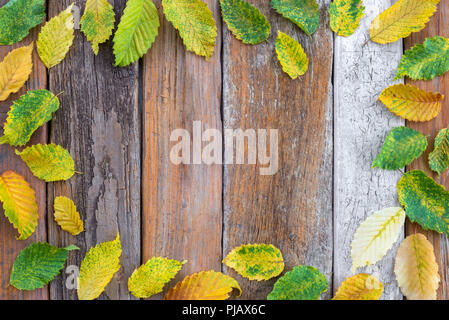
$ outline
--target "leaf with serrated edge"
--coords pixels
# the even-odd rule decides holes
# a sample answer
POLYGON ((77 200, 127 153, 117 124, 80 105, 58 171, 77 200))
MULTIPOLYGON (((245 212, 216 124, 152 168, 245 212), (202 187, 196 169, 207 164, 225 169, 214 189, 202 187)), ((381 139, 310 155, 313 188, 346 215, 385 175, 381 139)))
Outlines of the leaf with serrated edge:
POLYGON ((223 261, 225 265, 237 271, 240 275, 249 279, 258 281, 270 279, 279 275, 284 269, 284 264, 282 255, 279 249, 270 244, 249 244, 247 245, 243 245, 233 249, 226 257, 223 261))
POLYGON ((118 233, 116 239, 112 241, 102 243, 90 249, 87 253, 81 264, 78 282, 78 296, 79 300, 92 300, 97 298, 103 291, 114 275, 120 268, 120 257, 122 252, 119 234, 118 233))
POLYGON ((4 135, 0 139, 0 144, 4 144, 6 143, 12 146, 23 146, 29 141, 33 133, 41 126, 45 123, 51 120, 53 113, 58 110, 60 104, 59 99, 48 90, 36 90, 34 91, 29 91, 14 102, 8 114, 8 116, 4 125, 4 135))
POLYGON ((0 177, 0 200, 3 204, 4 214, 17 230, 18 230, 19 234, 18 240, 25 240, 34 232, 38 223, 38 208, 34 191, 22 176, 12 171, 5 171, 0 177))
POLYGON ((73 235, 76 235, 84 231, 84 225, 77 210, 76 206, 71 199, 66 197, 60 196, 55 198, 54 203, 54 216, 55 220, 61 228, 63 230, 68 232, 73 235))
POLYGON ((423 171, 415 170, 404 174, 398 183, 397 187, 398 197, 401 204, 403 206, 410 221, 419 223, 423 229, 430 230, 445 234, 449 237, 449 192, 442 186, 436 183, 433 179, 429 177, 423 171))
POLYGON ((241 296, 241 288, 235 279, 220 272, 216 272, 211 270, 212 271, 204 271, 187 276, 182 282, 178 282, 173 288, 168 291, 164 298, 166 300, 225 300, 229 298, 231 293, 234 289, 238 291, 238 296, 241 296))
POLYGON ((19 91, 28 79, 31 73, 33 64, 32 61, 32 53, 34 45, 32 42, 29 46, 18 48, 10 52, 0 64, 0 101, 6 100, 10 94, 19 91))
POLYGON ((319 6, 315 0, 272 0, 271 3, 272 8, 276 10, 280 14, 291 21, 304 31, 307 35, 311 36, 315 32, 318 27, 320 19, 320 10, 319 6))
POLYGON ((283 71, 287 73, 292 79, 296 79, 297 77, 302 75, 306 73, 308 66, 309 61, 307 56, 302 47, 298 42, 289 36, 279 31, 278 36, 276 40, 275 46, 277 54, 278 60, 280 61, 283 71))
POLYGON ((74 162, 69 152, 59 145, 53 144, 44 145, 38 144, 25 148, 21 153, 17 150, 15 151, 28 166, 33 174, 40 179, 47 182, 66 180, 70 179, 75 172, 74 169, 74 162))
POLYGON ((85 35, 88 41, 92 43, 93 52, 97 55, 99 51, 99 44, 106 42, 112 34, 114 27, 115 17, 115 13, 111 4, 106 0, 87 0, 84 13, 80 21, 81 30, 85 35))
POLYGON ((362 273, 350 277, 345 280, 341 285, 337 291, 334 298, 331 300, 379 300, 383 292, 383 285, 377 278, 373 276, 368 274, 362 273))
POLYGON ((373 162, 372 166, 373 168, 377 167, 382 169, 391 170, 396 170, 408 165, 415 159, 419 157, 427 148, 427 140, 425 136, 413 129, 406 127, 396 127, 390 132, 386 138, 383 146, 377 158, 373 162))
POLYGON ((404 239, 399 248, 396 256, 394 270, 398 284, 403 294, 410 300, 436 300, 440 278, 432 244, 428 241, 424 235, 420 234, 413 234, 404 239))
POLYGON ((296 266, 293 270, 288 272, 276 282, 272 291, 267 298, 269 300, 318 300, 321 294, 327 290, 328 286, 328 282, 325 276, 316 268, 309 266, 296 266))
POLYGON ((147 263, 136 269, 128 280, 128 289, 136 298, 148 298, 162 291, 165 284, 172 280, 181 269, 183 265, 187 261, 179 262, 180 261, 159 257, 153 257, 147 261, 147 263))
POLYGON ((359 27, 360 21, 364 15, 364 7, 361 0, 334 0, 330 5, 329 10, 330 26, 333 31, 340 36, 346 37, 352 35, 357 28, 359 27))
POLYGON ((429 167, 440 175, 449 167, 449 129, 445 128, 440 131, 435 139, 434 149, 429 155, 429 167))
POLYGON ((440 0, 400 0, 375 18, 372 22, 370 28, 370 37, 372 41, 383 44, 391 43, 408 36, 413 32, 417 32, 423 29, 430 18, 434 13, 440 0))
POLYGON ((14 287, 21 290, 34 290, 38 288, 42 288, 56 277, 63 267, 71 250, 78 250, 79 248, 73 245, 65 248, 59 248, 46 243, 34 243, 21 251, 17 257, 12 268, 10 279, 10 284, 14 287))
POLYGON ((217 29, 213 14, 204 2, 200 0, 162 0, 163 11, 166 17, 178 31, 188 51, 192 51, 198 55, 203 56, 208 60, 212 55, 214 51, 217 34, 217 29))
POLYGON ((400 235, 403 229, 406 214, 401 207, 393 207, 389 208, 386 208, 373 214, 360 224, 355 233, 351 245, 352 268, 354 273, 357 268, 367 266, 376 263, 384 257, 388 250, 390 250, 400 235))
POLYGON ((38 53, 42 61, 45 65, 49 69, 60 63, 65 58, 73 43, 74 37, 74 19, 71 11, 73 7, 73 4, 58 15, 54 17, 43 26, 39 34, 36 44, 38 53))

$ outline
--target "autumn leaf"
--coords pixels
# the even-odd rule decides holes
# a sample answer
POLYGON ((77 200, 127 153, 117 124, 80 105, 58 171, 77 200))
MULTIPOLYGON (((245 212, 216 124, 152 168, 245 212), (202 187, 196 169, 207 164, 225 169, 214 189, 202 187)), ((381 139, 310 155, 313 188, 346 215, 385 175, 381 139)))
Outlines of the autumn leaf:
POLYGON ((37 42, 37 50, 40 57, 45 66, 50 69, 61 62, 65 57, 69 51, 74 39, 74 19, 71 11, 73 7, 73 3, 65 10, 55 17, 54 17, 43 26, 39 34, 37 42))
POLYGON ((372 166, 373 168, 377 167, 382 169, 391 170, 396 170, 408 165, 415 159, 419 157, 427 148, 427 140, 425 136, 413 129, 406 127, 397 127, 390 131, 390 132, 386 138, 383 146, 377 158, 373 162, 372 166))
POLYGON ((182 282, 178 282, 174 287, 168 291, 164 298, 166 300, 225 300, 229 298, 231 293, 234 289, 238 291, 238 296, 241 296, 241 290, 239 285, 235 279, 220 272, 210 271, 201 271, 203 272, 196 273, 186 277, 182 282))
POLYGON ((334 298, 331 300, 379 300, 383 292, 383 285, 377 278, 373 276, 368 274, 362 273, 350 277, 345 280, 341 285, 337 291, 334 298))
POLYGON ((149 50, 158 35, 158 29, 160 25, 158 12, 156 7, 151 0, 129 0, 127 4, 113 40, 114 44, 115 65, 123 67, 135 62, 149 50))
POLYGON ((45 0, 10 0, 7 4, 0 8, 0 45, 10 45, 19 42, 27 36, 32 28, 40 24, 46 16, 45 9, 45 0))
POLYGON ((181 37, 188 51, 192 51, 198 55, 203 56, 208 60, 212 55, 214 51, 217 34, 217 29, 213 14, 209 9, 205 3, 200 0, 162 0, 163 11, 168 21, 169 21, 173 24, 174 28, 178 30, 181 37))
POLYGON ((413 32, 417 32, 423 29, 430 18, 434 13, 440 0, 399 0, 392 6, 383 12, 374 19, 370 27, 370 37, 372 41, 383 44, 391 43, 408 36, 413 32))
POLYGON ((102 243, 90 249, 87 253, 81 264, 78 282, 78 296, 79 300, 92 300, 97 298, 103 291, 114 275, 120 268, 120 256, 122 252, 119 234, 118 233, 116 239, 112 241, 102 243))
POLYGON ((414 170, 404 174, 398 183, 397 187, 398 197, 401 204, 405 209, 407 215, 410 221, 418 223, 423 229, 430 230, 445 234, 449 237, 449 192, 442 186, 436 183, 433 179, 429 177, 422 171, 418 170, 414 170))
POLYGON ((307 56, 302 47, 299 43, 289 36, 279 31, 277 39, 275 44, 277 55, 282 67, 283 71, 287 73, 292 79, 296 79, 299 76, 303 75, 307 70, 309 61, 307 56))
POLYGON ((68 232, 73 235, 76 235, 84 231, 84 226, 76 207, 72 200, 66 197, 61 196, 55 198, 54 203, 54 216, 55 220, 62 229, 63 230, 68 232))
POLYGON ((29 91, 13 103, 7 117, 6 122, 3 127, 4 131, 4 135, 0 139, 0 144, 4 144, 6 143, 12 146, 23 146, 29 141, 33 133, 41 126, 45 123, 51 120, 53 113, 59 109, 59 99, 48 90, 36 90, 34 91, 29 91))
POLYGON ((248 44, 257 44, 266 40, 270 36, 271 27, 266 17, 261 13, 259 9, 253 6, 247 2, 242 0, 221 0, 221 6, 223 19, 226 23, 230 31, 235 35, 237 39, 242 40, 243 43, 248 44))
POLYGON ((271 245, 263 244, 250 244, 248 245, 243 245, 232 250, 223 261, 225 265, 237 271, 242 276, 252 280, 267 280, 277 276, 284 270, 284 264, 282 255, 279 249, 270 244, 271 245))
POLYGON ((271 0, 271 4, 272 8, 276 10, 280 14, 291 21, 304 31, 307 35, 311 36, 316 30, 319 24, 320 18, 320 11, 319 6, 315 0, 271 0))
POLYGON ((69 152, 59 145, 51 144, 44 145, 38 144, 25 148, 21 153, 17 150, 15 151, 26 163, 34 175, 40 179, 47 182, 66 180, 70 179, 75 172, 74 169, 74 162, 69 152))
POLYGON ((352 268, 354 273, 357 268, 368 266, 375 263, 382 259, 385 255, 392 247, 397 240, 403 230, 406 215, 403 209, 399 207, 392 207, 390 208, 386 208, 373 214, 360 224, 355 233, 351 245, 352 268))
POLYGON ((0 101, 6 100, 11 93, 18 92, 28 79, 31 73, 33 64, 32 61, 32 53, 34 45, 32 42, 29 46, 18 48, 10 52, 0 64, 0 101))
POLYGON ((81 30, 85 35, 88 41, 92 43, 92 48, 96 56, 99 51, 99 44, 106 42, 112 34, 114 27, 115 17, 115 13, 111 4, 106 0, 87 0, 84 13, 80 21, 81 30))
POLYGON ((329 10, 330 22, 330 26, 333 31, 340 36, 346 37, 352 35, 357 28, 359 27, 360 21, 364 15, 364 7, 361 0, 334 0, 330 5, 329 10))
POLYGON ((17 257, 12 268, 10 279, 10 284, 16 288, 22 290, 34 290, 38 288, 42 288, 57 276, 63 267, 71 250, 78 250, 79 248, 73 245, 63 248, 59 248, 46 243, 34 243, 21 251, 17 257))
POLYGON ((441 130, 438 134, 435 139, 434 149, 429 155, 429 167, 440 175, 449 167, 449 129, 446 128, 441 130))
POLYGON ((4 214, 17 230, 18 230, 19 234, 18 240, 25 240, 34 232, 38 223, 38 208, 34 191, 22 176, 12 171, 5 171, 0 177, 0 200, 3 204, 4 214))
POLYGON ((400 288, 403 294, 410 300, 436 300, 440 278, 438 272, 438 265, 436 262, 433 245, 428 241, 424 235, 420 234, 413 234, 404 239, 399 248, 396 257, 394 271, 400 288))
POLYGON ((293 270, 288 272, 275 283, 274 288, 267 298, 269 300, 318 300, 321 294, 327 290, 328 286, 328 282, 324 275, 320 271, 313 267, 309 266, 296 266, 293 270))
POLYGON ((382 102, 391 112, 407 120, 414 121, 427 121, 433 119, 440 113, 442 101, 445 96, 438 93, 427 92, 411 85, 398 84, 389 87, 383 90, 378 100, 382 102))
POLYGON ((406 76, 414 80, 429 80, 442 75, 449 71, 449 59, 447 58, 449 54, 449 39, 443 37, 438 36, 426 39, 423 44, 418 44, 406 51, 402 57, 394 80, 396 80, 406 76))
POLYGON ((176 260, 171 260, 166 258, 154 257, 146 261, 148 262, 135 270, 128 281, 128 289, 136 298, 148 298, 158 293, 162 292, 163 288, 170 280, 174 278, 181 269, 183 265, 187 261, 180 262, 176 260))

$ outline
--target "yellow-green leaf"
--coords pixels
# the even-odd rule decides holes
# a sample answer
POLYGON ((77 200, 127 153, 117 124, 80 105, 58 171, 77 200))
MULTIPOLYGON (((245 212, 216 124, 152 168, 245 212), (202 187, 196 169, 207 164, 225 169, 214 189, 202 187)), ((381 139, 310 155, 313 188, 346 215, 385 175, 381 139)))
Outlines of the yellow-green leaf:
POLYGON ((417 32, 423 29, 430 18, 434 13, 440 0, 398 0, 395 4, 379 15, 374 19, 370 27, 370 37, 372 41, 383 44, 394 42, 400 39, 408 36, 413 32, 417 32))
POLYGON ((286 34, 279 31, 277 39, 275 44, 277 55, 282 67, 283 71, 287 73, 292 79, 296 79, 297 77, 302 75, 306 73, 308 66, 309 60, 301 45, 295 40, 286 34))
POLYGON ((4 213, 5 215, 18 231, 20 235, 17 239, 22 240, 27 239, 35 230, 38 223, 38 207, 37 205, 34 191, 22 176, 12 171, 5 171, 0 177, 0 200, 3 204, 4 213))
POLYGON ((79 300, 92 300, 97 298, 103 291, 114 275, 120 268, 121 244, 119 235, 118 233, 116 239, 112 241, 102 243, 90 249, 87 253, 81 264, 78 282, 78 296, 79 300))
POLYGON ((148 298, 158 293, 162 292, 163 288, 170 280, 174 278, 181 269, 183 265, 187 261, 180 262, 176 260, 171 260, 166 258, 154 257, 146 261, 148 262, 135 270, 128 281, 128 289, 136 298, 148 298))
POLYGON ((233 249, 226 257, 223 261, 225 265, 237 271, 242 276, 252 280, 267 280, 277 276, 284 270, 284 264, 282 255, 279 249, 278 249, 272 245, 262 244, 248 244, 233 249))
POLYGON ((74 40, 74 19, 71 12, 73 4, 58 15, 47 22, 40 32, 36 43, 39 56, 47 68, 51 68, 61 62, 67 54, 74 40))
POLYGON ((168 21, 170 21, 178 31, 188 51, 192 51, 198 55, 206 57, 206 61, 211 57, 214 51, 217 34, 217 29, 213 14, 209 9, 205 3, 200 0, 162 0, 163 11, 168 21))
POLYGON ((9 53, 0 64, 0 101, 6 100, 10 94, 19 91, 28 79, 32 70, 33 63, 32 62, 32 53, 34 45, 32 42, 29 46, 18 48, 9 53))
POLYGON ((440 175, 449 167, 449 129, 446 128, 441 130, 438 134, 435 139, 434 149, 429 155, 429 167, 440 175))
POLYGON ((111 4, 106 0, 87 0, 84 13, 80 20, 81 30, 85 35, 88 41, 92 43, 92 48, 96 56, 99 50, 99 44, 106 42, 112 34, 114 27, 115 17, 115 13, 111 4))
POLYGON ((361 0, 334 0, 330 5, 329 11, 330 21, 330 26, 332 30, 340 36, 344 36, 346 37, 352 35, 357 28, 359 27, 360 21, 364 15, 364 7, 361 0))
POLYGON ((64 180, 67 180, 71 178, 75 172, 74 169, 74 162, 69 152, 59 145, 51 144, 43 145, 39 144, 25 148, 21 153, 16 149, 16 154, 20 156, 26 163, 34 175, 40 179, 49 182, 64 180))
POLYGON ((350 277, 345 280, 341 285, 337 291, 335 296, 332 300, 379 300, 383 292, 383 285, 377 278, 373 276, 368 274, 362 273, 350 277))
POLYGON ((66 197, 61 196, 55 198, 54 205, 54 216, 55 220, 60 226, 63 230, 68 232, 73 235, 76 235, 84 231, 84 226, 76 207, 72 200, 66 197))

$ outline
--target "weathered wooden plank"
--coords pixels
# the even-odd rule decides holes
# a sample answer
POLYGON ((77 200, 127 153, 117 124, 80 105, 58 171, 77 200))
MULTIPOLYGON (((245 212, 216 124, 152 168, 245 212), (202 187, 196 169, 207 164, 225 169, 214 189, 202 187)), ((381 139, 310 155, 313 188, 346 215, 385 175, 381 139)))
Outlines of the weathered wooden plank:
MULTIPOLYGON (((14 148, 7 145, 0 145, 0 173, 9 170, 13 170, 25 177, 35 191, 39 210, 39 217, 38 226, 35 233, 28 239, 24 241, 16 240, 17 232, 4 215, 1 207, 0 212, 0 289, 0 300, 44 299, 48 299, 48 287, 30 292, 20 291, 9 285, 10 270, 17 255, 23 248, 35 241, 47 241, 46 215, 46 190, 45 183, 39 180, 33 176, 27 167, 14 152, 14 148)), ((47 85, 46 70, 39 58, 36 49, 33 54, 33 70, 29 79, 24 87, 17 93, 10 96, 6 101, 0 102, 0 122, 2 126, 6 118, 12 102, 17 99, 28 90, 45 89, 47 85)), ((36 27, 32 31, 29 36, 19 43, 12 46, 0 46, 0 61, 14 48, 21 47, 27 45, 36 40, 40 27, 36 27)), ((47 127, 43 126, 33 134, 32 138, 28 145, 47 142, 47 127)), ((6 4, 9 0, 0 0, 0 7, 6 4)))
POLYGON ((222 190, 222 169, 221 165, 189 164, 174 165, 170 160, 170 150, 177 142, 169 142, 172 131, 176 129, 184 129, 193 134, 192 126, 194 121, 201 121, 203 130, 208 128, 221 129, 220 105, 221 101, 221 25, 219 11, 219 1, 215 0, 204 1, 212 11, 217 22, 218 32, 217 43, 213 56, 208 61, 186 50, 176 30, 162 15, 161 1, 154 1, 161 15, 161 25, 158 38, 144 60, 143 67, 144 134, 143 147, 143 205, 142 226, 143 262, 153 256, 161 256, 189 260, 175 280, 178 280, 191 273, 209 269, 221 270, 222 190))
MULTIPOLYGON (((140 143, 141 139, 140 128, 141 116, 138 105, 138 63, 126 68, 113 68, 112 41, 100 46, 100 53, 95 58, 90 45, 80 31, 76 30, 74 43, 66 59, 59 65, 50 70, 50 89, 54 92, 64 92, 60 96, 62 107, 56 114, 51 125, 50 140, 69 149, 75 161, 76 170, 81 172, 67 182, 48 184, 48 217, 49 239, 51 243, 61 246, 72 243, 77 245, 82 249, 71 255, 67 264, 79 266, 82 259, 89 248, 101 242, 113 240, 119 231, 122 244, 121 268, 100 298, 105 299, 129 299, 127 280, 133 271, 140 263, 140 184, 141 158, 140 143), (53 218, 53 202, 55 197, 60 195, 68 196, 74 200, 85 223, 85 232, 75 237, 61 230, 53 218)), ((61 276, 51 284, 51 299, 75 299, 77 295, 73 287, 68 288, 65 284, 67 274, 61 276)), ((49 0, 49 16, 52 17, 67 7, 74 0, 49 0)), ((114 5, 118 22, 125 6, 126 0, 116 0, 110 3, 114 5)), ((85 1, 77 0, 76 3, 83 13, 85 1)))
MULTIPOLYGON (((333 49, 332 34, 328 26, 327 8, 330 1, 319 1, 321 8, 321 19, 320 26, 311 39, 297 27, 271 9, 269 3, 252 0, 251 3, 261 9, 271 23, 272 31, 269 40, 256 46, 245 45, 234 37, 228 30, 224 30, 223 69, 224 82, 223 111, 224 129, 278 129, 278 153, 279 167, 275 175, 261 175, 260 169, 268 165, 251 165, 246 161, 244 165, 224 165, 224 239, 223 255, 227 254, 236 246, 249 243, 272 243, 282 251, 287 271, 300 264, 312 265, 331 278, 332 264, 332 88, 331 80, 333 49), (310 60, 308 72, 298 80, 292 80, 283 72, 277 59, 274 45, 278 30, 288 34, 298 40, 304 48, 310 60)), ((243 290, 243 299, 264 299, 272 289, 275 279, 264 282, 250 281, 239 276, 231 269, 225 267, 225 272, 237 278, 243 290)), ((231 161, 230 155, 224 155, 225 161, 231 161)), ((329 299, 331 290, 322 296, 329 299)))
MULTIPOLYGON (((448 126, 449 118, 449 111, 447 107, 447 101, 449 93, 449 74, 431 80, 415 82, 406 77, 406 82, 417 86, 428 91, 436 91, 446 95, 446 99, 443 103, 443 107, 439 116, 431 121, 419 123, 413 122, 407 122, 407 126, 415 129, 422 133, 428 137, 429 146, 425 153, 408 167, 408 171, 417 169, 425 171, 429 176, 434 178, 436 182, 443 185, 449 190, 449 179, 448 172, 443 173, 440 177, 435 173, 431 171, 428 165, 428 155, 433 149, 435 137, 440 130, 448 126)), ((406 230, 407 235, 419 232, 423 233, 433 243, 439 267, 439 271, 441 278, 440 286, 438 292, 438 299, 449 300, 449 242, 446 236, 430 231, 425 231, 415 224, 408 222, 406 230)), ((407 50, 414 45, 423 43, 426 38, 438 35, 442 36, 449 37, 449 3, 446 1, 441 1, 437 13, 433 16, 425 29, 418 33, 413 33, 410 37, 405 40, 405 46, 407 50)))
MULTIPOLYGON (((377 210, 393 206, 398 206, 396 188, 396 184, 400 177, 400 173, 371 168, 371 164, 380 150, 387 134, 393 127, 403 125, 404 121, 389 112, 377 99, 381 91, 392 83, 398 63, 402 53, 402 41, 387 45, 379 45, 370 41, 365 47, 361 46, 369 37, 369 25, 376 16, 395 2, 388 0, 377 0, 375 1, 364 1, 366 15, 362 20, 361 25, 353 35, 347 38, 335 37, 334 86, 334 189, 334 293, 346 278, 352 274, 351 245, 353 236, 360 223, 377 210)), ((401 299, 402 297, 397 287, 393 271, 395 253, 400 240, 382 261, 371 267, 363 268, 366 272, 376 275, 385 285, 383 299, 401 299)))

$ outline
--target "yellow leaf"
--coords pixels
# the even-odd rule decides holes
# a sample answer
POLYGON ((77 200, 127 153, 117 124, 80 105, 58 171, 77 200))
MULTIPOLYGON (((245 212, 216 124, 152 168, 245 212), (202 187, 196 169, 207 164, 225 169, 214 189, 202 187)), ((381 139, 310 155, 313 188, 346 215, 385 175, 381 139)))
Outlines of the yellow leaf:
POLYGON ((64 59, 72 44, 74 39, 74 19, 71 12, 73 5, 72 3, 67 9, 63 11, 57 16, 53 18, 48 22, 42 28, 36 43, 39 56, 47 68, 50 68, 60 63, 64 59))
POLYGON ((417 32, 423 29, 437 8, 436 7, 440 0, 398 0, 395 4, 379 15, 374 19, 370 27, 370 37, 372 41, 383 44, 390 43, 409 36, 413 32, 417 32))
POLYGON ((373 276, 368 274, 363 273, 352 276, 348 278, 342 283, 337 292, 333 300, 379 300, 383 292, 383 285, 377 278, 373 276))
POLYGON ((102 243, 90 249, 81 264, 78 282, 78 296, 79 300, 92 300, 97 298, 103 291, 114 275, 120 268, 120 256, 122 251, 119 233, 116 239, 112 241, 102 243))
POLYGON ((280 61, 283 71, 287 73, 292 79, 296 79, 297 77, 305 74, 308 69, 309 60, 301 45, 295 40, 286 34, 279 31, 278 36, 276 40, 275 47, 277 54, 279 62, 280 61))
POLYGON ((241 289, 236 280, 229 276, 225 275, 220 272, 210 271, 203 271, 186 277, 182 282, 178 282, 175 287, 169 290, 164 299, 167 300, 226 300, 230 295, 230 294, 234 288, 239 292, 238 296, 241 296, 241 289))
POLYGON ((3 204, 4 213, 8 219, 18 231, 20 235, 17 239, 21 240, 25 240, 34 232, 38 222, 38 207, 36 202, 35 193, 28 183, 24 179, 23 177, 12 171, 5 171, 0 177, 0 200, 3 204))
POLYGON ((445 96, 438 93, 427 92, 411 85, 398 84, 389 87, 383 90, 379 98, 380 101, 393 113, 407 120, 414 121, 428 121, 436 117, 440 113, 441 107, 441 102, 445 96))
POLYGON ((428 241, 424 235, 420 234, 413 234, 404 239, 399 248, 396 257, 394 271, 400 288, 403 294, 410 300, 435 300, 437 296, 437 290, 439 285, 440 279, 438 272, 438 265, 436 262, 433 245, 428 241))
POLYGON ((76 235, 83 231, 84 231, 84 226, 76 207, 72 200, 66 197, 61 196, 55 198, 54 205, 54 216, 55 220, 60 226, 63 230, 68 232, 73 235, 76 235))
POLYGON ((20 89, 28 79, 31 72, 33 64, 32 61, 32 53, 34 45, 32 42, 30 45, 16 49, 10 52, 0 64, 0 101, 6 100, 10 94, 19 91, 20 89))

